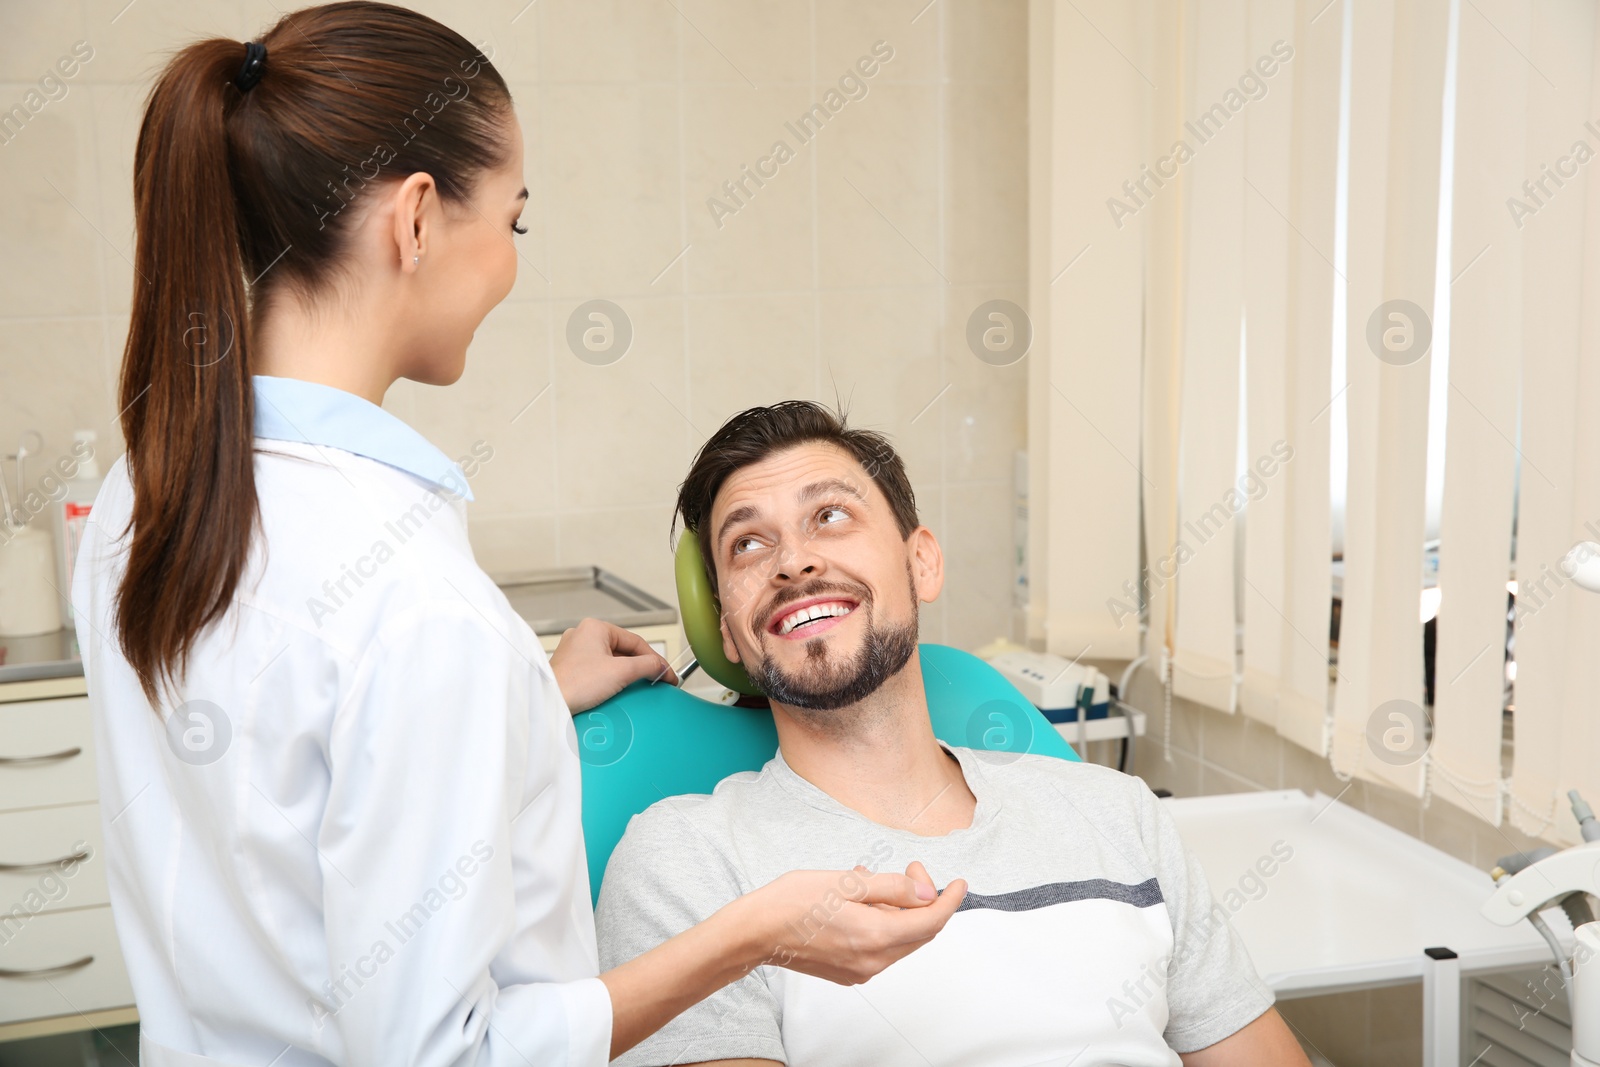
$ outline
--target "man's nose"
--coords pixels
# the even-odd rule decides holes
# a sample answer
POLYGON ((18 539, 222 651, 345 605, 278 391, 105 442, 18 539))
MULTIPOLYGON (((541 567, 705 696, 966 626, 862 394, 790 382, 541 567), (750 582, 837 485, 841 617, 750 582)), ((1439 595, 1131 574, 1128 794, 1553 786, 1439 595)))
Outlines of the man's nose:
POLYGON ((793 581, 814 576, 824 569, 823 561, 814 550, 809 538, 802 538, 797 541, 786 542, 777 558, 775 575, 779 580, 793 581))

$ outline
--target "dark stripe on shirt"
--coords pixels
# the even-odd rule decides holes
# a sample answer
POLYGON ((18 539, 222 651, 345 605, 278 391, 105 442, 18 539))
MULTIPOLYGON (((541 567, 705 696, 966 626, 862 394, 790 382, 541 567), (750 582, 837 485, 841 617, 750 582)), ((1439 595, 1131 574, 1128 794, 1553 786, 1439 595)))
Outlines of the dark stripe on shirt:
POLYGON ((1010 912, 1033 910, 1061 903, 1089 899, 1109 899, 1142 908, 1164 902, 1157 879, 1153 877, 1144 882, 1133 885, 1102 879, 1050 883, 1002 894, 986 895, 969 892, 956 910, 987 909, 1010 912))

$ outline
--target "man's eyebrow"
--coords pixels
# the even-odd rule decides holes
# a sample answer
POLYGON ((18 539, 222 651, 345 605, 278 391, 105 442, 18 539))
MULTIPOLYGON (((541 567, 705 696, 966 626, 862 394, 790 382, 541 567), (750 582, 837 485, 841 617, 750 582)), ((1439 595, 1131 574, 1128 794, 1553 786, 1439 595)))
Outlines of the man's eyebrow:
MULTIPOLYGON (((803 487, 797 495, 797 499, 802 503, 830 493, 843 493, 865 502, 865 498, 856 487, 847 481, 837 478, 829 478, 810 483, 803 487)), ((753 518, 759 514, 759 510, 753 505, 744 505, 728 514, 718 528, 713 544, 719 546, 728 529, 738 523, 753 518)))
POLYGON ((864 502, 865 498, 855 486, 845 480, 837 478, 831 478, 810 483, 801 489, 797 498, 802 503, 830 493, 844 493, 864 502))
POLYGON ((744 505, 729 513, 720 525, 713 543, 716 546, 720 546, 723 538, 729 528, 737 523, 745 521, 754 517, 759 513, 757 508, 753 505, 744 505))

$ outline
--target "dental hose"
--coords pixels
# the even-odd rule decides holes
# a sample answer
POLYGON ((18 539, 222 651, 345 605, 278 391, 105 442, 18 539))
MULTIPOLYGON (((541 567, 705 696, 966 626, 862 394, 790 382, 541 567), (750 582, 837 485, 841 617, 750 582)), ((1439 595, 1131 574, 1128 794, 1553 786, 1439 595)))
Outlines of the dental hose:
POLYGON ((1119 761, 1119 770, 1129 773, 1135 765, 1134 756, 1135 734, 1131 706, 1127 704, 1128 687, 1135 670, 1147 660, 1147 655, 1141 654, 1127 665, 1120 678, 1116 691, 1116 701, 1123 706, 1126 719, 1126 736, 1123 741, 1122 750, 1122 757, 1119 761))
MULTIPOLYGON (((1548 945, 1556 962, 1566 994, 1571 1017, 1575 1019, 1577 1007, 1574 997, 1572 967, 1557 937, 1541 914, 1533 912, 1526 918, 1548 945)), ((1498 866, 1490 873, 1497 885, 1512 875, 1502 867, 1498 866)))
POLYGON ((1600 840, 1600 820, 1597 820, 1591 808, 1582 798, 1576 788, 1568 791, 1569 801, 1581 835, 1586 842, 1600 840))
MULTIPOLYGON (((1568 792, 1569 801, 1581 835, 1585 842, 1600 841, 1600 824, 1589 805, 1584 801, 1577 790, 1573 789, 1568 792)), ((1574 893, 1562 901, 1562 906, 1575 930, 1586 923, 1595 921, 1595 915, 1586 893, 1574 893)))
POLYGON ((1530 915, 1528 920, 1540 934, 1551 948, 1557 962, 1566 994, 1571 1018, 1577 1019, 1577 1006, 1574 998, 1573 973, 1570 962, 1563 950, 1558 939, 1541 915, 1535 913, 1530 915))

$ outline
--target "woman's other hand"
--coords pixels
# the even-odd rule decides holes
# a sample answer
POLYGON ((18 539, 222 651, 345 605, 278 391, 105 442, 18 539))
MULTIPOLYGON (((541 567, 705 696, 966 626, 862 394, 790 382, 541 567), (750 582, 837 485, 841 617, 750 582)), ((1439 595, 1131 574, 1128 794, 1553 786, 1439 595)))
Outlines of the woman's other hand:
POLYGON ((760 961, 846 985, 862 983, 932 939, 944 926, 966 896, 966 881, 957 878, 939 892, 921 864, 913 861, 905 874, 871 873, 862 866, 850 871, 792 871, 729 905, 759 910, 757 925, 770 931, 770 952, 760 961))
POLYGON ((920 863, 913 862, 905 874, 873 873, 860 866, 850 871, 792 871, 728 903, 700 923, 601 975, 613 1002, 612 1057, 616 1057, 707 996, 764 965, 775 965, 847 985, 862 983, 932 939, 942 929, 966 895, 966 882, 953 879, 940 894, 920 863))
POLYGON ((551 667, 567 705, 573 714, 590 709, 608 699, 636 680, 653 679, 676 685, 679 679, 668 663, 639 635, 608 622, 587 618, 564 632, 556 649, 550 656, 551 667))

